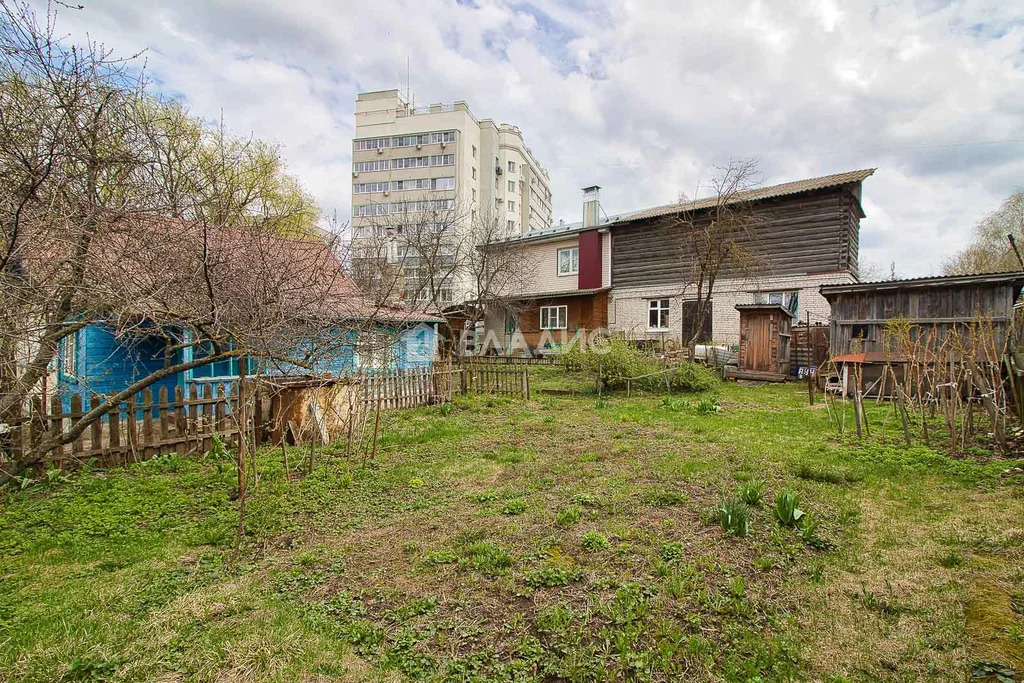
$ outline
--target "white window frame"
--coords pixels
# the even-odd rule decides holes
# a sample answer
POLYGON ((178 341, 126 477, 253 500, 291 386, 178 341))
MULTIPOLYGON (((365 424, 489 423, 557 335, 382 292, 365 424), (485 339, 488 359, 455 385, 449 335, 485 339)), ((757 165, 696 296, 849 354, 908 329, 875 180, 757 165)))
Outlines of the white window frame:
POLYGON ((558 277, 577 275, 579 271, 579 248, 577 246, 558 249, 556 253, 556 272, 558 277), (568 270, 562 270, 562 253, 568 253, 568 270))
POLYGON ((542 306, 539 310, 539 326, 541 330, 563 330, 567 329, 567 305, 554 305, 552 306, 542 306), (554 321, 552 325, 552 314, 554 317, 554 321))
POLYGON ((69 334, 60 340, 59 370, 62 375, 70 379, 77 379, 77 362, 78 330, 69 334))
POLYGON ((648 299, 648 330, 660 332, 666 331, 670 329, 671 299, 667 298, 648 299), (657 313, 657 317, 658 325, 651 325, 651 313, 657 313), (662 316, 664 319, 662 326, 662 316))
POLYGON ((513 173, 517 172, 516 171, 516 162, 512 160, 509 160, 508 163, 507 168, 508 166, 508 172, 513 173))
POLYGON ((510 199, 507 203, 508 208, 508 212, 513 213, 515 213, 515 202, 511 200, 510 199))

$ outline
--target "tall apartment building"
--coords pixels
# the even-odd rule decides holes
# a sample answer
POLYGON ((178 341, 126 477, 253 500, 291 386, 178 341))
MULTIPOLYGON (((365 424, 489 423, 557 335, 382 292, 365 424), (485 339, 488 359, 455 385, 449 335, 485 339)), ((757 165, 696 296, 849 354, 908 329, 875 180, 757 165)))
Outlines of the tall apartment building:
MULTIPOLYGON (((352 161, 352 227, 354 254, 358 254, 360 241, 375 238, 380 224, 400 225, 403 217, 420 212, 456 208, 461 221, 469 223, 479 217, 497 221, 512 235, 551 227, 552 215, 548 173, 534 157, 517 126, 476 118, 464 101, 418 107, 411 106, 397 89, 358 94, 356 103, 352 161)), ((441 288, 438 301, 425 301, 441 309, 474 298, 476 294, 465 276, 456 275, 448 287, 441 288)), ((397 242, 388 257, 397 261, 408 257, 397 242)))

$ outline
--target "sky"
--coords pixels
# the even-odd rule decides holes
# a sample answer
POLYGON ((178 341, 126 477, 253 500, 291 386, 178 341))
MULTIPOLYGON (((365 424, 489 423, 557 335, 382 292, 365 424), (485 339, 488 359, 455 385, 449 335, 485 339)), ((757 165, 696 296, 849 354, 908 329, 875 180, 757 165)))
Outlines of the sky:
POLYGON ((890 262, 901 276, 937 275, 942 259, 968 243, 973 225, 1024 182, 1024 7, 1012 2, 838 2, 831 0, 774 0, 770 2, 645 2, 641 0, 508 2, 475 0, 398 1, 264 0, 81 0, 83 10, 58 8, 58 28, 74 41, 93 40, 124 54, 141 51, 156 92, 185 101, 198 116, 223 120, 233 132, 279 142, 290 170, 328 211, 349 220, 354 101, 358 92, 406 87, 406 79, 418 105, 465 100, 476 116, 519 125, 538 160, 550 173, 555 219, 580 220, 582 186, 600 184, 603 211, 614 214, 708 194, 708 183, 730 159, 756 158, 765 185, 860 168, 879 169, 864 183, 861 260, 888 275, 890 262))

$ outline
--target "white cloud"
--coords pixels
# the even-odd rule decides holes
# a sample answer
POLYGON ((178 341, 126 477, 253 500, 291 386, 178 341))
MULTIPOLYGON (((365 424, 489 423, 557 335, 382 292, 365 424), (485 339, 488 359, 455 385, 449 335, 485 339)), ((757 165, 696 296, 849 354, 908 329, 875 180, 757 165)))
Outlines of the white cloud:
POLYGON ((328 0, 213 2, 97 0, 81 11, 61 10, 62 27, 80 38, 87 34, 125 53, 148 47, 148 67, 162 92, 183 97, 199 115, 224 119, 231 129, 281 142, 290 167, 326 207, 348 217, 353 100, 358 91, 404 86, 407 62, 418 102, 467 100, 477 116, 520 124, 532 149, 551 172, 556 217, 577 218, 582 185, 602 184, 605 211, 612 213, 670 202, 682 191, 689 193, 731 157, 757 156, 769 183, 869 166, 881 169, 865 183, 862 257, 882 264, 894 260, 900 272, 912 275, 934 272, 941 258, 967 241, 972 224, 1024 180, 1024 27, 1009 3, 833 2, 674 3, 610 0, 604 5, 548 0, 413 3, 394 0, 342 5, 328 0))

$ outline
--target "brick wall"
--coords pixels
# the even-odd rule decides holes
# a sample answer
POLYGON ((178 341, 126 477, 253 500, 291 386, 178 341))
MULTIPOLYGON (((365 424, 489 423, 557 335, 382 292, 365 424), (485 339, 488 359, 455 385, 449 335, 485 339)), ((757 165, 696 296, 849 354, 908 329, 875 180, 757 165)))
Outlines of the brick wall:
MULTIPOLYGON (((817 292, 821 284, 848 283, 856 281, 848 272, 820 275, 759 277, 755 279, 722 279, 716 283, 712 298, 712 334, 714 342, 726 344, 737 344, 739 340, 739 314, 734 307, 738 304, 754 303, 757 292, 794 291, 799 293, 796 314, 800 321, 805 321, 809 311, 811 323, 827 323, 830 315, 829 303, 817 292)), ((662 287, 612 288, 609 304, 609 324, 611 329, 637 339, 671 339, 679 342, 680 322, 679 313, 682 300, 696 298, 692 291, 680 292, 681 287, 662 287), (654 298, 672 298, 668 332, 653 332, 648 329, 648 300, 654 298)))

